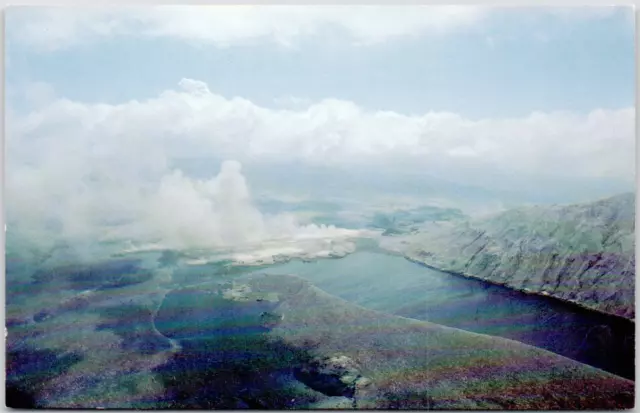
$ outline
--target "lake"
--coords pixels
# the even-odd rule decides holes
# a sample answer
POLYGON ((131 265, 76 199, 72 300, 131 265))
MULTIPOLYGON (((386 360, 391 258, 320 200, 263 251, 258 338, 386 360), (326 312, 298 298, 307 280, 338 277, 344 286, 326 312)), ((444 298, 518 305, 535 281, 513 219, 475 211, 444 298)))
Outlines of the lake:
POLYGON ((341 259, 329 259, 306 262, 297 260, 263 269, 258 272, 273 274, 294 274, 305 278, 327 292, 364 307, 388 313, 437 323, 470 331, 504 337, 530 344, 634 380, 634 356, 635 326, 632 322, 594 312, 552 298, 527 294, 477 280, 435 270, 407 260, 402 257, 380 252, 359 251, 341 259))

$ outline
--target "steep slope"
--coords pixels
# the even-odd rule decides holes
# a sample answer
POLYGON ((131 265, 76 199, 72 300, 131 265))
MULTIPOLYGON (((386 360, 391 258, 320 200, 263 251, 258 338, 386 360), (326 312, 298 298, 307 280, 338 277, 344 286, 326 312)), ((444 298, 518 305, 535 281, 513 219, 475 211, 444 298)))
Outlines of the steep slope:
POLYGON ((533 207, 510 210, 490 218, 451 225, 433 226, 417 235, 408 237, 390 248, 403 253, 409 258, 439 269, 479 278, 521 290, 552 296, 597 310, 631 319, 635 317, 634 304, 635 254, 634 250, 635 206, 634 194, 624 194, 591 203, 548 207, 533 207))

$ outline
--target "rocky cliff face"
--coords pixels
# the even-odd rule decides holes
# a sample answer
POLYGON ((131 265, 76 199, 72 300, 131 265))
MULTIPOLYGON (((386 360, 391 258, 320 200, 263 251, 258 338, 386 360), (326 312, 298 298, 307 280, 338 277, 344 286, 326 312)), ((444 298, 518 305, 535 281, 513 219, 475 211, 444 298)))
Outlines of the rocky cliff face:
POLYGON ((635 203, 634 194, 624 194, 591 203, 548 207, 532 207, 510 210, 489 218, 461 223, 436 225, 425 229, 419 234, 405 238, 400 246, 397 239, 395 248, 410 258, 440 269, 483 279, 521 290, 553 296, 566 301, 576 302, 586 307, 631 319, 635 317, 634 304, 635 255, 634 251, 635 203))

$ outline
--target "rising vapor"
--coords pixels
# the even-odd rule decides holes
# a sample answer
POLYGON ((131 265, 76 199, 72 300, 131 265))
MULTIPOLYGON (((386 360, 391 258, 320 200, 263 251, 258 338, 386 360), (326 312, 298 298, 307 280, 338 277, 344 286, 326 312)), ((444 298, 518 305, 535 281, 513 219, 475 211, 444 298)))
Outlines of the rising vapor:
MULTIPOLYGON (((269 256, 288 253, 296 255, 308 253, 314 255, 327 253, 327 248, 336 251, 345 249, 345 245, 335 242, 362 235, 361 231, 342 229, 331 226, 310 224, 304 225, 299 224, 294 216, 289 214, 263 215, 253 204, 249 187, 243 174, 240 162, 229 160, 222 163, 219 174, 207 181, 193 180, 176 171, 162 180, 157 196, 156 202, 152 203, 145 226, 163 246, 170 248, 232 249, 244 253, 243 257, 262 249, 260 256, 264 258, 264 248, 268 246, 269 256)), ((347 246, 345 251, 351 249, 347 246)))
POLYGON ((165 174, 155 186, 146 185, 145 190, 136 191, 126 186, 135 186, 136 182, 123 183, 118 191, 99 185, 68 194, 66 206, 78 205, 74 208, 52 206, 30 221, 14 220, 15 225, 10 226, 14 239, 41 239, 39 255, 54 251, 64 251, 68 260, 70 254, 76 259, 91 259, 108 253, 151 249, 196 250, 204 251, 208 254, 226 252, 227 257, 245 262, 272 260, 275 256, 290 256, 309 257, 343 255, 354 250, 352 238, 365 235, 364 232, 314 224, 301 225, 292 214, 263 215, 253 203, 249 186, 242 172, 241 162, 228 160, 222 163, 218 174, 207 180, 193 179, 177 169, 165 174), (55 222, 35 229, 34 223, 55 222))

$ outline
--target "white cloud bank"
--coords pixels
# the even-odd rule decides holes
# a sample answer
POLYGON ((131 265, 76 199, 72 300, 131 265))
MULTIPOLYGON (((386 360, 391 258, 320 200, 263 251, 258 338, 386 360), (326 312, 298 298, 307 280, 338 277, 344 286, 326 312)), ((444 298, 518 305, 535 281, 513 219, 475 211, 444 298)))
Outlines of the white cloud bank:
POLYGON ((141 222, 145 232, 152 234, 166 246, 176 248, 183 247, 253 249, 257 246, 261 248, 266 242, 294 242, 310 240, 350 237, 359 235, 358 231, 338 229, 333 226, 299 225, 293 215, 264 216, 253 204, 249 188, 241 171, 241 164, 236 161, 224 161, 217 176, 207 181, 201 181, 188 178, 179 171, 174 171, 161 179, 157 192, 152 196, 141 222))
MULTIPOLYGON (((229 160, 222 163, 220 172, 210 180, 202 181, 191 179, 179 171, 174 171, 161 179, 157 192, 146 198, 136 200, 146 206, 144 213, 130 226, 118 228, 119 236, 135 237, 139 240, 156 240, 151 248, 189 249, 194 248, 203 250, 199 261, 211 257, 216 259, 229 258, 241 263, 258 263, 273 262, 277 256, 310 258, 315 257, 341 256, 354 251, 353 237, 370 235, 364 231, 349 230, 323 225, 300 225, 293 215, 264 216, 253 204, 249 188, 241 171, 240 162, 229 160), (139 230, 132 233, 132 227, 139 230)), ((132 249, 143 250, 150 247, 143 244, 132 249)))
POLYGON ((265 40, 288 47, 295 46, 300 39, 320 34, 325 35, 336 31, 349 36, 354 44, 363 45, 379 43, 388 39, 433 33, 440 34, 466 27, 483 19, 486 13, 482 8, 469 6, 313 6, 200 5, 196 6, 175 6, 108 8, 16 8, 9 12, 10 38, 23 44, 45 51, 52 51, 112 36, 131 36, 153 38, 174 38, 186 41, 223 47, 247 44, 265 40))
MULTIPOLYGON (((300 225, 294 216, 285 214, 265 216, 254 205, 239 162, 230 160, 222 162, 219 173, 211 179, 202 181, 186 177, 179 169, 166 173, 157 185, 150 184, 145 192, 145 181, 136 181, 137 175, 130 176, 129 180, 106 185, 98 180, 88 184, 85 179, 96 171, 89 169, 85 173, 75 168, 53 171, 47 178, 45 170, 31 170, 31 176, 14 175, 10 192, 9 232, 43 253, 57 246, 63 246, 82 258, 91 258, 101 248, 97 244, 105 241, 116 243, 116 252, 128 253, 149 250, 175 249, 188 251, 198 249, 200 259, 229 259, 249 264, 274 262, 277 257, 298 257, 305 258, 343 256, 355 250, 353 238, 374 235, 370 232, 337 228, 332 225, 300 225)), ((114 159, 113 167, 118 169, 118 161, 114 159)))
POLYGON ((53 162, 62 162, 65 170, 71 167, 68 159, 74 151, 83 150, 76 173, 101 172, 104 163, 117 158, 123 165, 115 176, 103 173, 103 177, 116 180, 141 173, 156 176, 167 169, 168 158, 194 155, 245 160, 259 159, 288 160, 295 159, 315 163, 351 163, 355 161, 393 159, 403 162, 408 158, 419 160, 428 157, 441 160, 472 162, 479 160, 514 171, 534 174, 541 172, 564 176, 634 179, 635 116, 633 107, 614 110, 596 109, 587 114, 565 112, 535 113, 523 118, 470 120, 453 113, 431 112, 418 116, 410 116, 388 111, 367 111, 348 101, 328 99, 293 109, 271 109, 258 106, 243 98, 229 99, 211 92, 205 82, 182 78, 178 90, 167 90, 155 98, 144 101, 131 101, 116 105, 82 103, 59 98, 37 108, 25 116, 9 118, 9 148, 12 158, 31 162, 41 167, 53 162), (91 157, 91 164, 82 161, 91 157))
POLYGON ((294 48, 303 40, 314 37, 323 41, 340 38, 340 42, 360 46, 378 44, 389 40, 428 35, 441 35, 481 26, 495 11, 505 11, 565 20, 593 20, 610 18, 621 10, 625 11, 626 20, 633 24, 633 9, 629 7, 598 6, 588 7, 540 7, 524 9, 467 5, 448 6, 444 5, 310 5, 300 6, 276 5, 195 5, 143 7, 126 5, 127 7, 78 7, 14 7, 7 12, 7 36, 9 43, 41 51, 55 51, 114 37, 169 38, 200 45, 211 45, 222 48, 266 42, 294 48))
POLYGON ((470 120, 452 113, 429 113, 419 116, 363 110, 354 103, 329 99, 291 110, 268 109, 241 98, 227 99, 211 92, 202 81, 183 79, 178 90, 167 90, 155 98, 116 105, 83 103, 52 97, 49 89, 40 84, 48 99, 34 99, 42 105, 22 116, 10 111, 7 121, 6 172, 7 217, 10 228, 32 235, 49 227, 50 236, 36 236, 42 243, 61 238, 78 245, 101 238, 130 239, 140 242, 159 242, 174 247, 208 247, 239 246, 278 240, 281 246, 305 239, 341 239, 355 234, 343 230, 299 225, 289 217, 265 217, 252 206, 249 190, 238 163, 225 163, 219 173, 213 163, 208 180, 198 181, 169 166, 174 158, 186 157, 236 159, 241 162, 298 160, 303 164, 427 165, 431 160, 451 169, 477 162, 510 171, 513 175, 541 173, 566 177, 605 177, 633 181, 635 164, 634 109, 595 110, 588 114, 562 113, 534 113, 525 118, 470 120))

